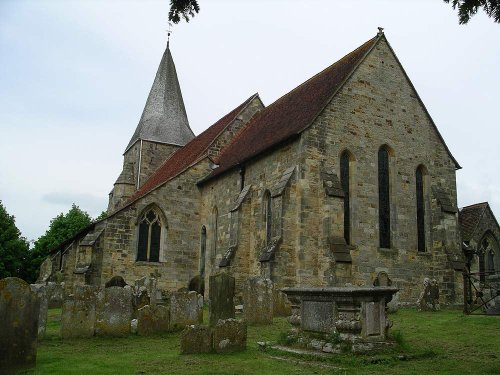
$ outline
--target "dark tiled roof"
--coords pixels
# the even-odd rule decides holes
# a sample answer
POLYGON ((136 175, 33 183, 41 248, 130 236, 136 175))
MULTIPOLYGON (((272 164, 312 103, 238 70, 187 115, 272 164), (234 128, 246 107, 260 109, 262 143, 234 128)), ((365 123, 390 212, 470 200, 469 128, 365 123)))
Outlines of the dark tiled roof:
POLYGON ((209 179, 220 174, 241 163, 300 133, 310 125, 325 107, 340 87, 379 39, 378 37, 374 37, 329 67, 314 76, 258 113, 251 122, 238 133, 218 157, 217 162, 220 167, 216 169, 206 178, 209 179))
POLYGON ((161 185, 182 172, 187 168, 203 158, 206 154, 207 150, 217 137, 238 115, 258 94, 254 94, 244 102, 219 120, 214 124, 184 146, 180 148, 171 155, 159 169, 155 171, 142 186, 129 200, 127 205, 150 192, 157 187, 161 185))
POLYGON ((462 237, 462 241, 469 242, 484 212, 488 206, 488 202, 483 202, 472 205, 464 207, 459 211, 459 220, 461 231, 462 237))

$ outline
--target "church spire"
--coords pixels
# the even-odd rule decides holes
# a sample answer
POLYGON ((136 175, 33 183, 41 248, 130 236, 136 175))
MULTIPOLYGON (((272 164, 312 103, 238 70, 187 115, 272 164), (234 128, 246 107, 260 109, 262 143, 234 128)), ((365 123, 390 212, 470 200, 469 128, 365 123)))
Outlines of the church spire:
POLYGON ((125 152, 139 140, 151 141, 182 146, 194 138, 194 134, 190 128, 174 63, 170 50, 168 42, 147 100, 139 123, 125 151, 125 152))

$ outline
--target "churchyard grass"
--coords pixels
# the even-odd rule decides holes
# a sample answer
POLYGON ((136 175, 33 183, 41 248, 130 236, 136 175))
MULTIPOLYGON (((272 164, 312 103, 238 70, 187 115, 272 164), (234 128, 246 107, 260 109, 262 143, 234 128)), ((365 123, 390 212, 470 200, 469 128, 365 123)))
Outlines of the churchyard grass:
POLYGON ((278 341, 281 334, 291 327, 284 318, 275 318, 272 326, 249 326, 247 350, 239 353, 219 355, 215 354, 179 355, 180 333, 174 333, 151 337, 130 336, 126 338, 108 338, 96 337, 88 339, 62 340, 59 335, 60 309, 51 309, 49 313, 46 335, 39 345, 36 374, 197 374, 327 374, 336 373, 359 374, 498 374, 500 370, 500 317, 474 316, 464 316, 460 310, 446 310, 438 312, 418 312, 411 309, 402 310, 388 316, 394 323, 392 336, 398 344, 396 349, 384 354, 370 354, 358 355, 346 354, 317 357, 308 355, 287 354, 273 349, 259 350, 257 341, 278 341))

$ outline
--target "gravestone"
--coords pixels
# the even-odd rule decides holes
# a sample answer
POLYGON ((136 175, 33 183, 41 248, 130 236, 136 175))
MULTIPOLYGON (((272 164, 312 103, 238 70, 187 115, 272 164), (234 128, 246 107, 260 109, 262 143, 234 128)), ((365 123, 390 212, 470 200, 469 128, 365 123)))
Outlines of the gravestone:
POLYGON ((35 367, 36 363, 38 326, 39 304, 37 296, 31 289, 29 284, 18 278, 9 277, 0 280, 0 374, 14 374, 21 370, 35 367))
POLYGON ((286 295, 286 294, 279 290, 275 289, 273 293, 273 315, 276 316, 289 317, 292 313, 292 308, 291 304, 286 295))
POLYGON ((96 295, 93 287, 86 285, 79 286, 75 286, 73 293, 66 296, 63 303, 61 319, 61 335, 63 339, 92 337, 94 334, 96 318, 96 295))
POLYGON ((217 323, 219 319, 226 319, 235 317, 234 295, 235 291, 235 278, 225 273, 219 273, 210 277, 209 292, 209 325, 213 326, 217 323))
POLYGON ((243 321, 232 319, 227 319, 225 320, 219 320, 213 329, 213 348, 216 353, 226 353, 246 350, 247 332, 247 325, 245 321, 243 321))
MULTIPOLYGON (((384 287, 388 287, 392 286, 392 281, 389 277, 388 273, 384 271, 380 271, 382 272, 379 272, 374 280, 373 285, 376 286, 384 287)), ((388 311, 390 312, 394 312, 398 311, 399 299, 399 292, 394 295, 387 298, 391 298, 390 299, 386 301, 386 306, 388 311)))
POLYGON ((271 280, 258 277, 254 277, 248 279, 245 283, 243 290, 243 305, 244 319, 250 324, 272 324, 273 314, 273 284, 271 280))
POLYGON ((172 293, 170 301, 170 327, 174 330, 183 329, 188 325, 195 325, 203 322, 203 297, 192 290, 191 292, 176 292, 172 293))
POLYGON ((48 306, 50 308, 61 308, 63 303, 64 297, 64 282, 48 282, 47 284, 48 306))
POLYGON ((136 280, 135 281, 135 294, 138 295, 144 290, 146 290, 150 298, 150 305, 156 304, 156 300, 159 298, 157 286, 157 279, 152 277, 145 276, 141 278, 136 280))
POLYGON ((440 309, 439 300, 439 288, 436 280, 431 280, 428 278, 424 278, 424 287, 417 301, 419 311, 436 311, 440 309))
POLYGON ((122 276, 113 276, 110 280, 105 283, 105 288, 116 287, 125 287, 127 284, 123 278, 122 276))
POLYGON ((135 309, 138 310, 142 308, 147 305, 151 305, 150 301, 151 301, 150 297, 146 289, 142 289, 134 296, 135 302, 135 309))
POLYGON ((181 334, 181 354, 209 353, 212 352, 213 346, 213 335, 212 331, 210 327, 198 325, 189 325, 183 330, 181 334))
POLYGON ((45 333, 47 320, 49 300, 49 287, 44 284, 31 284, 30 286, 32 291, 36 294, 39 300, 39 307, 38 330, 38 338, 39 340, 43 338, 45 333))
POLYGON ((52 274, 52 262, 50 258, 51 257, 47 257, 42 263, 40 266, 40 271, 39 276, 36 282, 38 284, 46 283, 48 281, 52 274))
POLYGON ((137 333, 142 336, 162 333, 170 331, 170 313, 167 307, 160 305, 147 305, 137 310, 137 333))
POLYGON ((130 322, 132 318, 133 309, 132 302, 132 293, 130 289, 117 286, 113 286, 104 289, 99 292, 97 300, 96 313, 96 322, 95 329, 96 335, 103 336, 127 336, 130 331, 130 322))

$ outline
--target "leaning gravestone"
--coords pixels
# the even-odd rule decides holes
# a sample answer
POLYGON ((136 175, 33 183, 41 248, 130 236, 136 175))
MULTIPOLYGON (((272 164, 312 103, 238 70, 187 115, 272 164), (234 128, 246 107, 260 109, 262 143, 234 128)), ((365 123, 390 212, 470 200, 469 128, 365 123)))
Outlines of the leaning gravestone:
POLYGON ((170 313, 167 307, 160 305, 147 305, 137 310, 137 333, 142 336, 144 336, 161 333, 168 332, 170 329, 170 313))
POLYGON ((219 320, 215 327, 213 329, 213 348, 216 353, 224 353, 242 351, 246 349, 247 333, 247 324, 243 321, 232 319, 228 319, 226 320, 219 320))
POLYGON ((29 368, 35 367, 36 363, 39 304, 36 294, 31 290, 30 285, 21 279, 9 277, 0 280, 0 374, 14 374, 21 370, 29 368))
POLYGON ((46 283, 48 281, 52 274, 52 262, 49 256, 41 263, 40 268, 39 276, 36 282, 38 284, 46 283))
POLYGON ((47 320, 49 300, 49 289, 47 285, 43 284, 31 284, 30 286, 32 291, 36 294, 39 300, 39 308, 38 331, 38 338, 39 340, 43 338, 45 333, 47 320))
POLYGON ((234 295, 235 291, 235 278, 225 273, 221 273, 210 276, 209 295, 209 325, 213 326, 217 323, 219 319, 226 319, 235 317, 234 295))
POLYGON ((95 329, 96 335, 103 336, 127 336, 130 331, 130 324, 132 317, 133 310, 132 301, 132 293, 130 288, 125 288, 117 286, 113 286, 100 291, 98 295, 96 310, 96 324, 95 329))
POLYGON ((176 292, 172 293, 170 301, 170 327, 175 330, 178 329, 183 329, 188 325, 192 325, 202 323, 203 317, 203 297, 194 291, 189 292, 176 292))
POLYGON ((258 277, 248 278, 243 289, 243 305, 244 319, 250 324, 272 324, 273 314, 273 284, 271 280, 258 277))
POLYGON ((61 319, 61 335, 63 339, 72 338, 92 337, 94 335, 96 316, 96 295, 93 287, 86 285, 75 287, 73 294, 66 296, 63 303, 61 319))

